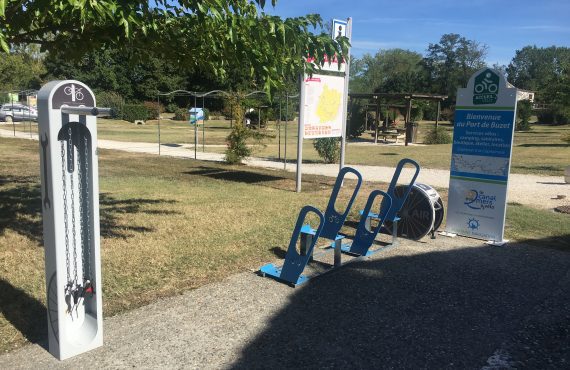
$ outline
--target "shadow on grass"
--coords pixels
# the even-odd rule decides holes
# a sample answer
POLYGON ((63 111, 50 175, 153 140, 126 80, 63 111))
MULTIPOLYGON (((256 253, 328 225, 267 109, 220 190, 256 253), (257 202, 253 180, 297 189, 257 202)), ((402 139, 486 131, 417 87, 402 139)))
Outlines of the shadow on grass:
MULTIPOLYGON (((41 244, 43 231, 41 197, 41 191, 36 177, 0 177, 0 235, 9 229, 41 244)), ((120 223, 118 217, 123 214, 132 214, 143 213, 157 215, 175 214, 173 211, 158 209, 147 209, 148 206, 164 204, 172 204, 176 201, 170 200, 134 198, 130 199, 115 199, 111 195, 103 193, 100 196, 100 225, 101 235, 112 238, 127 238, 138 232, 149 232, 155 229, 146 226, 120 223)))
POLYGON ((552 185, 558 185, 567 186, 568 184, 564 182, 546 182, 538 181, 537 183, 541 184, 552 185))
POLYGON ((183 173, 190 175, 197 175, 219 180, 237 182, 249 184, 264 183, 275 181, 289 180, 285 177, 282 177, 247 171, 237 170, 228 170, 220 168, 208 167, 200 167, 183 173))
POLYGON ((515 146, 522 147, 543 147, 562 148, 569 147, 569 144, 542 144, 539 143, 535 144, 520 144, 515 146))
POLYGON ((480 368, 489 365, 493 356, 502 361, 504 368, 566 368, 570 358, 570 276, 568 272, 570 254, 523 245, 512 245, 507 248, 471 246, 449 250, 422 253, 421 246, 399 252, 387 258, 356 262, 309 282, 290 296, 287 304, 271 315, 261 331, 242 349, 241 358, 231 367, 237 369, 262 368, 423 368, 480 368))
POLYGON ((0 279, 0 312, 30 343, 38 343, 47 350, 47 335, 48 331, 47 324, 47 311, 45 306, 36 299, 30 296, 22 290, 15 287, 3 279, 0 279))
MULTIPOLYGON (((558 250, 564 252, 570 253, 570 234, 563 235, 558 235, 536 240, 534 239, 523 240, 519 240, 518 242, 534 246, 538 246, 549 249, 558 250)), ((570 215, 567 216, 570 217, 570 215)))
MULTIPOLYGON (((272 161, 283 163, 285 159, 284 158, 280 158, 274 155, 267 155, 262 157, 260 157, 267 160, 272 161)), ((317 159, 307 159, 303 158, 303 164, 325 164, 323 160, 317 159)), ((296 164, 298 160, 289 158, 286 160, 287 164, 296 164)))
POLYGON ((535 165, 537 166, 529 165, 513 165, 512 168, 515 169, 520 169, 536 171, 558 171, 562 172, 563 170, 561 166, 553 166, 549 165, 543 166, 545 165, 535 165))

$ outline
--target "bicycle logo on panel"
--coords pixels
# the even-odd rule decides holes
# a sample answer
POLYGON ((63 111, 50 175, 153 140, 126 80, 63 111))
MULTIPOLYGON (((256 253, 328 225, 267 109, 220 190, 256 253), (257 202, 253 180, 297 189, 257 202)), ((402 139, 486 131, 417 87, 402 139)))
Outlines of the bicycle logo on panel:
POLYGON ((500 79, 499 75, 490 69, 487 69, 475 77, 473 92, 473 105, 486 104, 496 104, 499 90, 499 85, 500 79))
POLYGON ((75 84, 71 84, 71 86, 68 86, 64 88, 64 92, 66 96, 67 95, 71 96, 72 100, 72 102, 78 101, 82 101, 84 99, 84 95, 82 92, 83 88, 77 87, 76 88, 75 84))
POLYGON ((479 94, 485 92, 492 93, 496 93, 498 90, 498 84, 494 83, 495 82, 491 79, 492 75, 490 72, 487 72, 484 79, 479 83, 475 85, 475 93, 479 94))

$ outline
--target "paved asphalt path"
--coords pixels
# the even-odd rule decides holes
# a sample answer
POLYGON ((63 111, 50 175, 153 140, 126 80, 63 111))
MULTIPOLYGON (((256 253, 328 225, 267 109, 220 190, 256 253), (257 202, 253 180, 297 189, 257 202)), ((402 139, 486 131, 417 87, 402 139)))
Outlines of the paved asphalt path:
POLYGON ((0 369, 182 368, 201 369, 304 368, 359 368, 498 369, 519 368, 542 369, 566 369, 570 367, 570 253, 516 244, 501 248, 488 246, 472 239, 440 237, 417 242, 403 240, 400 246, 309 281, 307 285, 294 289, 249 271, 105 320, 103 347, 61 362, 52 357, 39 342, 0 356, 0 369))

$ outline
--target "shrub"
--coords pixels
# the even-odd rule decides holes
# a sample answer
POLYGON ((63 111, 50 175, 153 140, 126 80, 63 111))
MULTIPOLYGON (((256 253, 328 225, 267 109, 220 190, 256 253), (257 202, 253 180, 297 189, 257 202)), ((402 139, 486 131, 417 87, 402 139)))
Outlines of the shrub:
POLYGON ((260 125, 262 128, 266 126, 267 121, 267 117, 265 115, 263 111, 261 115, 261 120, 259 120, 259 111, 255 109, 253 111, 245 113, 245 117, 246 119, 250 119, 250 127, 255 128, 256 128, 260 125))
POLYGON ((221 111, 217 111, 215 110, 209 111, 208 109, 208 120, 211 116, 212 119, 223 119, 223 115, 221 111))
POLYGON ((163 111, 162 107, 160 106, 158 102, 152 101, 146 101, 143 103, 147 110, 147 114, 148 118, 149 119, 153 120, 158 119, 159 113, 159 108, 161 112, 162 111, 163 111))
POLYGON ((130 122, 134 122, 137 120, 148 120, 148 111, 146 106, 142 104, 124 104, 122 111, 122 119, 130 122))
POLYGON ((175 113, 173 119, 173 120, 182 121, 189 121, 189 113, 187 109, 185 108, 177 108, 174 113, 175 113))
POLYGON ((455 107, 450 107, 442 110, 440 115, 442 120, 448 121, 453 124, 454 122, 455 107))
POLYGON ((230 164, 239 164, 242 160, 251 155, 251 149, 247 146, 246 142, 248 138, 252 136, 252 132, 242 124, 236 124, 233 128, 227 139, 227 148, 226 152, 225 161, 230 164))
POLYGON ((350 113, 348 121, 348 137, 355 138, 361 136, 365 129, 366 115, 366 111, 360 101, 353 99, 349 108, 350 109, 350 113))
POLYGON ((426 120, 435 121, 437 117, 437 102, 429 102, 431 103, 425 105, 423 109, 424 117, 422 117, 426 120))
POLYGON ((435 128, 435 127, 425 136, 424 140, 424 144, 448 144, 452 142, 452 140, 451 135, 443 128, 439 127, 435 128))
POLYGON ((101 92, 96 95, 97 101, 97 106, 102 107, 111 108, 111 117, 117 119, 121 119, 123 112, 123 107, 125 104, 123 97, 119 94, 115 92, 101 92))
POLYGON ((288 112, 287 112, 285 104, 282 104, 281 111, 281 121, 292 121, 296 119, 296 115, 295 108, 291 107, 290 105, 289 110, 288 112))
POLYGON ((566 107, 554 106, 546 110, 540 111, 537 116, 539 123, 548 124, 553 124, 557 125, 570 123, 570 109, 566 107))
POLYGON ((412 107, 411 112, 411 120, 415 122, 420 121, 424 118, 424 113, 423 106, 419 106, 419 105, 415 107, 412 107))
POLYGON ((526 131, 530 130, 530 119, 532 115, 532 103, 528 100, 520 100, 517 105, 517 120, 515 130, 520 131, 526 131))
POLYGON ((226 141, 227 147, 225 155, 225 161, 230 164, 239 164, 245 158, 251 155, 251 149, 246 145, 246 141, 251 135, 252 131, 244 126, 245 112, 243 107, 240 102, 244 95, 239 93, 234 93, 228 97, 225 107, 231 108, 232 118, 235 123, 226 141))
POLYGON ((166 106, 165 111, 168 113, 175 113, 178 108, 177 104, 173 103, 170 103, 166 106))
POLYGON ((319 138, 314 140, 313 145, 316 150, 321 158, 327 163, 335 163, 339 159, 340 153, 340 143, 339 138, 319 138))

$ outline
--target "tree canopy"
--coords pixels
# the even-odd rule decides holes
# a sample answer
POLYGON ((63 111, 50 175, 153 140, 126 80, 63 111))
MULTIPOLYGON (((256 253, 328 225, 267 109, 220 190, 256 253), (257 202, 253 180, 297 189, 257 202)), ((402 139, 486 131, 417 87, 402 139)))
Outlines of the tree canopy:
POLYGON ((483 45, 476 41, 467 39, 457 34, 444 34, 438 43, 429 45, 424 61, 425 67, 431 81, 433 92, 443 93, 450 96, 455 96, 458 86, 464 87, 473 73, 479 69, 485 67, 485 58, 487 51, 487 46, 483 45))
POLYGON ((351 91, 356 92, 368 92, 372 91, 389 93, 412 92, 424 89, 424 72, 421 64, 422 58, 421 54, 412 51, 400 49, 379 50, 374 56, 366 53, 362 58, 355 60, 353 57, 353 63, 351 73, 353 77, 351 91))
POLYGON ((43 50, 66 51, 66 56, 78 58, 87 51, 114 46, 126 46, 138 52, 142 58, 146 55, 154 55, 194 70, 198 69, 222 77, 232 68, 239 64, 248 69, 249 74, 262 80, 266 90, 273 90, 282 84, 284 78, 300 72, 304 66, 312 72, 313 66, 305 63, 303 57, 309 55, 322 62, 326 55, 346 55, 348 44, 347 39, 343 38, 335 42, 325 33, 316 34, 311 31, 323 27, 320 16, 312 14, 301 17, 282 19, 264 12, 265 0, 179 0, 175 2, 167 0, 138 0, 130 1, 108 0, 76 0, 62 1, 54 0, 38 1, 0 0, 0 47, 5 53, 15 46, 25 44, 40 44, 43 50))
POLYGON ((554 46, 546 48, 539 48, 535 46, 527 46, 517 51, 511 62, 506 69, 509 80, 516 87, 537 92, 537 98, 546 102, 551 102, 557 99, 557 93, 566 88, 564 80, 568 78, 570 63, 570 48, 566 47, 558 47, 554 46))

